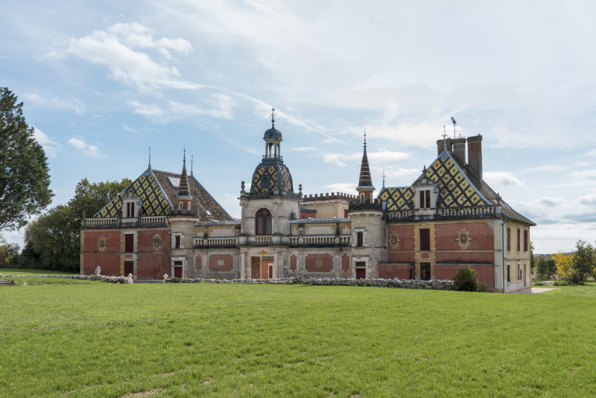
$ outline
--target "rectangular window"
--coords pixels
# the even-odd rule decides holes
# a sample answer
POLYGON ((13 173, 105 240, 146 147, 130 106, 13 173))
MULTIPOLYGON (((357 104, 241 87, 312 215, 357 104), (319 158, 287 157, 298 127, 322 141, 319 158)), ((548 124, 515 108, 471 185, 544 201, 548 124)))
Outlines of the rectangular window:
POLYGON ((420 193, 420 208, 423 209, 430 209, 431 207, 431 191, 429 190, 421 190, 420 193))
POLYGON ((518 227, 517 229, 517 252, 520 252, 521 242, 521 231, 518 227))
POLYGON ((420 229, 420 250, 422 250, 426 251, 430 250, 430 229, 420 229))
POLYGON ((357 232, 357 247, 362 247, 363 245, 363 232, 357 232))
POLYGON ((422 263, 420 264, 421 268, 421 280, 430 280, 431 278, 431 267, 430 263, 422 263))
POLYGON ((511 267, 509 263, 507 266, 507 282, 511 282, 511 267))
POLYGON ((509 227, 507 227, 507 251, 510 252, 511 250, 511 228, 509 227))
POLYGON ((132 234, 125 234, 125 252, 129 253, 133 252, 134 246, 134 235, 132 234))
POLYGON ((182 236, 178 235, 176 236, 175 237, 175 248, 180 248, 181 246, 181 237, 182 236))
POLYGON ((528 230, 524 230, 524 252, 527 252, 528 250, 528 230))
POLYGON ((521 269, 519 264, 517 264, 517 281, 519 282, 521 279, 521 269))

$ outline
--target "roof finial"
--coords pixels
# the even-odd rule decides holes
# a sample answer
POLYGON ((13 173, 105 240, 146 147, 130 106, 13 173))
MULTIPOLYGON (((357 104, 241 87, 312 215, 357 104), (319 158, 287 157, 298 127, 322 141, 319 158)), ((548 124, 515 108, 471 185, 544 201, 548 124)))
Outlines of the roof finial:
POLYGON ((183 157, 183 169, 186 170, 186 159, 185 150, 185 146, 184 144, 183 157))
POLYGON ((383 170, 383 175, 382 173, 383 183, 383 188, 385 188, 385 177, 386 177, 384 169, 383 170))
POLYGON ((149 147, 149 157, 148 168, 151 169, 151 147, 149 147))
POLYGON ((451 116, 452 123, 453 121, 454 131, 454 140, 456 137, 456 122, 454 118, 452 117, 451 116))
POLYGON ((272 107, 271 119, 272 121, 272 128, 274 128, 275 118, 274 120, 275 114, 275 108, 272 107))
POLYGON ((367 145, 366 140, 366 128, 364 128, 364 147, 365 149, 367 145))
POLYGON ((194 157, 195 156, 191 155, 191 170, 190 175, 193 176, 193 171, 194 157))

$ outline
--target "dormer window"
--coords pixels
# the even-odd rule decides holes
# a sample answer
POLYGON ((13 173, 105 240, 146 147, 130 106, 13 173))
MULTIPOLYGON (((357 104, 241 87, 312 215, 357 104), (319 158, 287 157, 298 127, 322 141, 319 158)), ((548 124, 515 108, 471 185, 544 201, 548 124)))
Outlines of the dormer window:
POLYGON ((419 191, 420 199, 420 209, 430 209, 431 207, 431 190, 429 189, 423 189, 419 191))
POLYGON ((122 198, 123 202, 122 215, 123 218, 134 218, 139 216, 140 207, 141 205, 141 201, 137 194, 130 190, 124 194, 122 198))

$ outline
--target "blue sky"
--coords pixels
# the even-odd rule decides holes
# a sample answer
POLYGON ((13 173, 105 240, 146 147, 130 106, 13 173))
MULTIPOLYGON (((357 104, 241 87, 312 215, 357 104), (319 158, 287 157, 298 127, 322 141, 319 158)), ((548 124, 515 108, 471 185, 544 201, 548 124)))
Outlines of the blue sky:
MULTIPOLYGON (((596 3, 588 1, 418 1, 169 1, 5 1, 0 4, 0 86, 8 86, 24 103, 25 116, 48 154, 55 206, 71 199, 76 183, 85 177, 94 182, 138 177, 147 167, 148 147, 152 147, 152 164, 155 169, 180 172, 183 146, 194 157, 194 174, 231 215, 239 217, 238 196, 242 179, 248 182, 264 151, 262 134, 270 125, 270 107, 277 108, 276 127, 283 132, 282 154, 297 186, 302 182, 305 193, 352 192, 357 183, 362 150, 362 131, 367 130, 369 156, 375 187, 381 188, 384 168, 387 186, 408 186, 436 156, 435 140, 440 139, 444 124, 451 133, 450 116, 458 121, 458 134, 465 136, 482 134, 485 180, 513 207, 537 223, 531 238, 538 253, 572 249, 577 239, 596 241, 596 134, 596 55, 594 51, 596 3)), ((22 243, 22 231, 2 233, 9 241, 22 243)))

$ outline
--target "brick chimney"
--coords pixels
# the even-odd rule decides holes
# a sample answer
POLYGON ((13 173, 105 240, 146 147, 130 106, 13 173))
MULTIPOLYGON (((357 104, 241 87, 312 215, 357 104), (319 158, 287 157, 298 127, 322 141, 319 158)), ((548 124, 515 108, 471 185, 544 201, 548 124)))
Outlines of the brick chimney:
POLYGON ((482 152, 481 141, 482 143, 482 136, 480 135, 467 138, 468 152, 468 159, 469 165, 473 172, 477 175, 480 182, 482 181, 483 177, 482 152))
POLYGON ((466 156, 465 152, 466 148, 466 139, 464 138, 457 138, 452 140, 453 148, 453 156, 457 158, 464 164, 466 163, 466 156))
POLYGON ((452 151, 452 144, 451 139, 445 139, 447 140, 440 139, 442 140, 437 140, 437 151, 438 151, 437 155, 439 155, 443 152, 445 148, 445 145, 446 143, 447 151, 451 153, 452 151))

